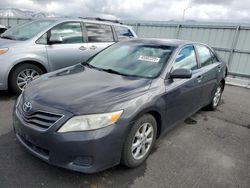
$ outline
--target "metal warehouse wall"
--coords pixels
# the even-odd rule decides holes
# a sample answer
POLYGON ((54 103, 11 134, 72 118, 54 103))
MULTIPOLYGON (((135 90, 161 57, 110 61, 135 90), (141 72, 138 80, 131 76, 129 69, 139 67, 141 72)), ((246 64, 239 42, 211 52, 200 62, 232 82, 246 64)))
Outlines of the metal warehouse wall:
MULTIPOLYGON (((242 76, 246 77, 250 77, 250 25, 246 24, 213 23, 208 23, 194 22, 190 23, 182 22, 184 23, 176 22, 158 22, 136 21, 122 21, 122 23, 132 26, 135 31, 139 37, 148 38, 173 38, 182 39, 201 42, 208 44, 213 47, 229 66, 229 72, 234 75, 242 76)), ((0 24, 6 25, 7 27, 11 27, 19 23, 23 23, 32 19, 20 18, 0 18, 0 24)))
POLYGON ((242 76, 246 77, 250 77, 250 25, 244 24, 236 24, 214 23, 202 23, 196 22, 192 23, 162 22, 149 22, 123 21, 123 23, 132 26, 135 31, 139 37, 146 38, 174 38, 195 41, 202 42, 208 44, 213 47, 222 58, 228 64, 229 68, 229 72, 234 75, 242 76))
POLYGON ((24 23, 32 19, 22 18, 14 18, 0 17, 0 25, 4 25, 8 27, 9 28, 18 24, 24 23))

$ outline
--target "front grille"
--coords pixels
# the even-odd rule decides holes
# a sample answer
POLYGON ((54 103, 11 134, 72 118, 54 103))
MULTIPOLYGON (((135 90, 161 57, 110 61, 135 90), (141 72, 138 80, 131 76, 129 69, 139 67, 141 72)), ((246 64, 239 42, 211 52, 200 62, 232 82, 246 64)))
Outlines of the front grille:
POLYGON ((47 129, 57 122, 57 121, 63 117, 62 115, 55 114, 47 112, 37 111, 28 115, 23 112, 22 110, 18 109, 18 112, 21 117, 23 121, 31 126, 33 126, 44 130, 47 129))

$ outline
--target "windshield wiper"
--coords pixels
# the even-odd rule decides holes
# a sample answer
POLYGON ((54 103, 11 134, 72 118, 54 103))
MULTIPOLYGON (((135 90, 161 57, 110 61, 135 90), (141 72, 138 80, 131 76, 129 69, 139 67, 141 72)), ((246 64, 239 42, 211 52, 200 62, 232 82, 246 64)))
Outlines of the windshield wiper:
POLYGON ((120 75, 125 76, 130 76, 130 75, 119 72, 112 69, 101 69, 106 72, 120 75))
POLYGON ((90 68, 98 69, 98 68, 88 63, 84 62, 85 63, 81 63, 82 65, 87 67, 90 68))
POLYGON ((102 71, 103 71, 103 69, 96 67, 88 63, 84 62, 85 63, 81 63, 82 65, 87 67, 90 68, 96 69, 102 71))
POLYGON ((123 73, 121 73, 112 69, 105 69, 97 67, 94 66, 90 64, 85 62, 86 63, 82 63, 82 65, 87 67, 90 68, 96 69, 100 71, 104 71, 110 73, 116 74, 124 76, 131 76, 123 73))
POLYGON ((6 36, 8 35, 4 36, 5 35, 1 36, 1 38, 13 40, 17 40, 15 38, 11 36, 6 36))

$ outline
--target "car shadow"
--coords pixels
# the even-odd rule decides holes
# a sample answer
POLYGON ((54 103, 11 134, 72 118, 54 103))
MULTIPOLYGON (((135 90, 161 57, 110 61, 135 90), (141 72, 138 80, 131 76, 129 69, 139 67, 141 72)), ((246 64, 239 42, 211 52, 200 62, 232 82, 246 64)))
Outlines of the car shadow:
POLYGON ((16 94, 12 93, 9 91, 0 91, 0 101, 13 100, 17 100, 15 99, 19 96, 16 94))

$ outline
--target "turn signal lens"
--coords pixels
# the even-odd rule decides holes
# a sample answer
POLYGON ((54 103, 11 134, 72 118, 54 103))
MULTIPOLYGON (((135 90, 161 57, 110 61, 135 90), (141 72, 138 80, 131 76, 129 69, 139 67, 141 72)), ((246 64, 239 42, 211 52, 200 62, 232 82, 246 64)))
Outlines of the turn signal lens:
POLYGON ((0 48, 0 54, 3 54, 7 52, 8 50, 8 48, 0 48))

